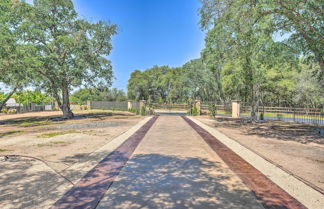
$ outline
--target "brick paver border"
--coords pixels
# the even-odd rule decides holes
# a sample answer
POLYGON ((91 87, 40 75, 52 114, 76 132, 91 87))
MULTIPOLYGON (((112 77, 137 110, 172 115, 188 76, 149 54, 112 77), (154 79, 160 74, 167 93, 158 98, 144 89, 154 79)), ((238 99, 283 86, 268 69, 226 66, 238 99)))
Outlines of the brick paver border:
POLYGON ((232 171, 238 175, 246 185, 250 188, 257 198, 262 204, 266 209, 305 209, 306 207, 282 189, 250 164, 243 159, 238 155, 217 139, 214 136, 191 120, 184 116, 183 118, 206 142, 222 159, 229 167, 232 171))
POLYGON ((157 119, 158 116, 155 116, 147 122, 137 131, 115 150, 106 157, 101 161, 92 169, 76 184, 57 201, 51 208, 54 209, 66 209, 79 208, 86 209, 95 208, 98 204, 106 192, 112 184, 115 178, 119 173, 130 157, 140 142, 151 127, 157 119))

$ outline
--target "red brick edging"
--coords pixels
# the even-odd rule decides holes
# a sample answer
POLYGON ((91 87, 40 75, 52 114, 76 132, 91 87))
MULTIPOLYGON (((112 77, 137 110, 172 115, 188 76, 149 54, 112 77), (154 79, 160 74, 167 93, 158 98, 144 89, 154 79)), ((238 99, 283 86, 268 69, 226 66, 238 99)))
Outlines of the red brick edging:
POLYGON ((207 131, 186 117, 182 117, 206 142, 222 159, 229 167, 235 173, 239 176, 242 180, 252 191, 265 208, 270 209, 306 209, 306 207, 273 182, 258 170, 251 165, 230 149, 207 131))
POLYGON ((58 200, 51 208, 54 209, 66 209, 79 208, 86 209, 95 208, 113 182, 115 178, 119 173, 128 160, 135 149, 156 120, 158 116, 155 116, 147 122, 138 130, 116 149, 101 161, 92 169, 75 185, 58 200))

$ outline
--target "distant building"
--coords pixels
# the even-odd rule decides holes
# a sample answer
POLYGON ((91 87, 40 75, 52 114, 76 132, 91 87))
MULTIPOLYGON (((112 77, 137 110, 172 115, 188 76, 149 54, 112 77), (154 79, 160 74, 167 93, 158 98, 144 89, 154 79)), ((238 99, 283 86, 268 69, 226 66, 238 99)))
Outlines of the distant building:
POLYGON ((14 98, 10 98, 6 103, 5 106, 8 107, 21 107, 24 105, 21 103, 17 103, 15 99, 14 98))

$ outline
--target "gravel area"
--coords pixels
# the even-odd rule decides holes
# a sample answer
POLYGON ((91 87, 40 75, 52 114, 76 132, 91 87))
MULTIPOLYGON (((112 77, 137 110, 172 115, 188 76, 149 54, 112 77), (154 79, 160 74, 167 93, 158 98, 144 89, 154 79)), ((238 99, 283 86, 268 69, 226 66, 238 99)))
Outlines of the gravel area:
POLYGON ((105 121, 97 121, 99 122, 83 123, 68 124, 58 125, 57 128, 60 129, 82 129, 97 128, 114 127, 123 125, 124 123, 119 122, 105 121))

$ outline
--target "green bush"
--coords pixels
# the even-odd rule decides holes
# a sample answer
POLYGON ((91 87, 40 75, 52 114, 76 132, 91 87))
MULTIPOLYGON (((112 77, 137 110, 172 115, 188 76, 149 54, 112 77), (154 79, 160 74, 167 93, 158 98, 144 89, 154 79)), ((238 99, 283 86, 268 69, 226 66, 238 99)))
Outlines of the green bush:
POLYGON ((132 113, 139 114, 138 111, 139 113, 138 109, 134 108, 129 108, 128 111, 132 113))
POLYGON ((190 113, 194 116, 197 116, 198 114, 197 108, 198 107, 194 106, 192 108, 192 113, 190 113))
POLYGON ((260 120, 264 120, 264 113, 262 111, 260 114, 260 120))
POLYGON ((214 117, 217 115, 217 107, 215 103, 212 103, 208 105, 208 108, 211 116, 214 117))
POLYGON ((145 106, 142 106, 140 112, 141 115, 145 115, 146 114, 146 110, 145 106))

